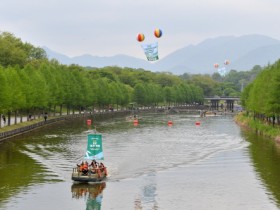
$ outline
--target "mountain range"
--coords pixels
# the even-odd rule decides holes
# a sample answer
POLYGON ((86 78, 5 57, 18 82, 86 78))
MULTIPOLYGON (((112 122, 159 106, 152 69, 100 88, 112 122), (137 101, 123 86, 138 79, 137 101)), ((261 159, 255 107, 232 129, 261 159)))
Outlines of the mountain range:
POLYGON ((218 63, 220 68, 224 67, 228 70, 247 71, 252 69, 256 65, 265 66, 269 64, 272 64, 280 58, 280 41, 270 37, 262 35, 245 35, 240 37, 232 36, 225 36, 208 39, 196 45, 190 45, 177 50, 154 63, 151 63, 145 60, 126 55, 119 55, 108 57, 101 57, 89 55, 88 54, 74 57, 69 57, 54 51, 46 47, 43 47, 47 54, 49 59, 55 59, 62 64, 70 65, 71 64, 77 64, 81 66, 99 67, 111 66, 128 67, 137 69, 140 68, 156 72, 170 72, 176 75, 181 75, 185 73, 196 74, 211 74, 217 71, 212 64, 218 63), (224 60, 229 60, 231 64, 224 66, 224 60))

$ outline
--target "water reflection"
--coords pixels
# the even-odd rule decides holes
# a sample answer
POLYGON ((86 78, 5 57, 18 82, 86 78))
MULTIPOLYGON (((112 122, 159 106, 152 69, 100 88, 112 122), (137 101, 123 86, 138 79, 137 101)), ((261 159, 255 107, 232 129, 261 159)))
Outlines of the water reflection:
POLYGON ((31 158, 30 158, 19 151, 20 145, 17 145, 13 142, 7 142, 4 144, 0 144, 0 178, 1 176, 0 183, 0 201, 4 201, 9 199, 9 197, 18 192, 19 192, 29 186, 33 183, 41 183, 45 181, 45 176, 43 175, 44 171, 44 168, 31 158))
POLYGON ((151 173, 144 177, 144 179, 141 188, 140 187, 141 191, 138 194, 134 202, 135 206, 135 210, 149 209, 153 210, 157 210, 158 208, 158 204, 156 199, 157 193, 157 189, 155 173, 151 173))
POLYGON ((106 183, 104 182, 100 183, 92 184, 74 184, 71 186, 72 198, 86 200, 86 210, 100 210, 101 208, 102 201, 103 197, 103 193, 102 193, 106 186, 106 183))
POLYGON ((277 203, 278 207, 280 207, 280 184, 279 180, 280 174, 280 150, 279 145, 272 140, 255 134, 254 133, 244 132, 245 138, 251 143, 249 147, 249 153, 251 157, 255 170, 269 193, 269 197, 277 203))

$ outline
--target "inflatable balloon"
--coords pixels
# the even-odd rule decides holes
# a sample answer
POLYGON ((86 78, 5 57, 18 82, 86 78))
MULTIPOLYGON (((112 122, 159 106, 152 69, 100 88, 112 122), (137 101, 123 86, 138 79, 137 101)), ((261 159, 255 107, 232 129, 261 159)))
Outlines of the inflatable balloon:
POLYGON ((138 34, 137 35, 137 41, 142 42, 145 38, 144 34, 140 33, 138 34))
POLYGON ((160 38, 162 35, 162 31, 159 29, 155 29, 154 32, 155 37, 160 38))
POLYGON ((216 62, 214 65, 215 68, 218 68, 219 66, 218 62, 217 64, 216 62))
POLYGON ((231 62, 229 60, 225 60, 224 63, 226 65, 227 65, 231 62))
MULTIPOLYGON (((148 61, 155 61, 159 59, 158 52, 158 43, 156 42, 152 42, 154 43, 145 43, 141 44, 142 49, 143 49, 148 61)), ((160 29, 156 28, 154 31, 154 35, 156 38, 160 38, 162 35, 162 31, 160 29)), ((137 33, 137 41, 140 42, 144 41, 145 37, 143 33, 139 33, 138 35, 137 33)))

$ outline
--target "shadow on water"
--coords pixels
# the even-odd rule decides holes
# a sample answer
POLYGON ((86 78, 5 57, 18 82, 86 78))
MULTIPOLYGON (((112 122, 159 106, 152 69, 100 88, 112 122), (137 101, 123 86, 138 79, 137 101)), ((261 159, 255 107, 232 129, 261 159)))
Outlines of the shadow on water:
POLYGON ((57 124, 49 126, 43 129, 39 129, 15 138, 0 143, 0 197, 1 205, 20 192, 28 191, 28 187, 49 182, 57 182, 62 181, 61 177, 51 171, 44 162, 48 157, 50 153, 60 153, 65 150, 63 146, 69 139, 59 137, 60 134, 62 137, 66 129, 69 134, 69 128, 63 128, 70 122, 61 122, 57 124), (53 126, 58 126, 62 128, 59 134, 53 126), (55 130, 56 134, 52 134, 53 130, 55 130))
POLYGON ((106 183, 104 182, 100 183, 92 184, 74 184, 71 186, 72 198, 86 200, 86 209, 89 210, 91 209, 100 210, 101 208, 103 196, 102 192, 106 187, 106 183))
POLYGON ((280 145, 274 141, 270 139, 266 138, 262 136, 259 136, 251 132, 243 132, 244 137, 251 143, 249 147, 249 153, 255 170, 263 184, 267 188, 267 192, 269 192, 269 197, 276 202, 278 207, 280 207, 280 183, 279 179, 280 175, 280 145))
MULTIPOLYGON (((77 151, 70 147, 68 149, 67 145, 72 145, 72 142, 84 138, 84 133, 88 128, 84 118, 79 119, 63 121, 16 137, 0 143, 0 208, 13 197, 20 193, 27 191, 31 187, 40 184, 58 182, 62 182, 70 179, 69 171, 72 171, 73 159, 77 158, 77 151)), ((103 120, 102 118, 94 119, 94 125, 96 125, 104 130, 103 120)), ((83 151, 78 155, 81 155, 83 151)))
POLYGON ((30 185, 36 183, 40 183, 44 182, 44 168, 42 167, 31 158, 18 151, 19 146, 13 142, 9 142, 4 144, 0 144, 0 151, 1 149, 0 158, 0 176, 1 174, 0 183, 0 200, 3 201, 8 200, 10 196, 14 195, 18 192, 23 191, 30 185))

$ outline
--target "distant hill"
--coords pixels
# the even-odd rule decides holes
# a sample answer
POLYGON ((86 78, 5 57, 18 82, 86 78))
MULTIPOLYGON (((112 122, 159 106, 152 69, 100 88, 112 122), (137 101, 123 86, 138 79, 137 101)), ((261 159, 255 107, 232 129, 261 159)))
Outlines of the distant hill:
POLYGON ((148 70, 153 70, 152 65, 148 61, 130 56, 124 55, 119 55, 108 57, 102 57, 89 55, 87 54, 79 56, 73 57, 69 57, 51 50, 52 49, 46 48, 48 47, 43 47, 47 54, 49 59, 55 59, 59 61, 60 63, 68 65, 73 64, 77 64, 81 66, 99 67, 112 66, 126 67, 137 68, 142 68, 148 70))
POLYGON ((50 59, 54 58, 63 64, 77 64, 83 66, 100 67, 109 66, 113 66, 137 68, 141 68, 153 71, 167 71, 179 75, 186 73, 204 73, 213 74, 216 70, 213 66, 214 63, 219 63, 221 68, 225 59, 230 60, 230 65, 226 66, 227 70, 234 69, 239 71, 250 70, 256 65, 265 66, 270 63, 271 64, 280 58, 280 41, 263 35, 246 35, 241 37, 227 36, 208 39, 196 45, 189 45, 172 53, 155 63, 149 63, 148 61, 125 55, 118 55, 110 57, 101 57, 88 55, 84 55, 71 58, 53 51, 45 47, 43 47, 46 51, 48 56, 50 59))

